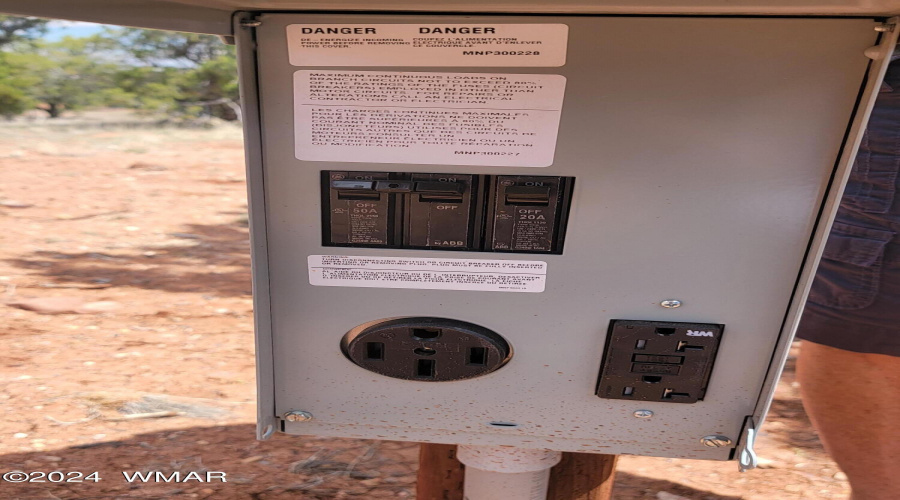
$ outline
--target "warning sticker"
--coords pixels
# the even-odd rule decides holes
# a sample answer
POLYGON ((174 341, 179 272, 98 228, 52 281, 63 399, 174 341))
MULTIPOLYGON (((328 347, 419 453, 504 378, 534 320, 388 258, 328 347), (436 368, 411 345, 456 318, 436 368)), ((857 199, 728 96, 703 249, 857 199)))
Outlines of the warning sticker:
POLYGON ((558 67, 565 65, 568 33, 568 26, 564 24, 508 24, 496 23, 474 24, 374 24, 294 24, 286 27, 290 64, 298 66, 334 67, 339 66, 516 67, 558 67))
POLYGON ((532 74, 451 73, 368 71, 300 70, 294 74, 296 157, 301 160, 317 161, 533 167, 546 167, 553 163, 566 79, 560 75, 532 74))
POLYGON ((310 255, 308 259, 310 285, 327 286, 451 290, 518 292, 544 292, 547 269, 547 262, 537 261, 461 259, 404 258, 386 257, 310 255))

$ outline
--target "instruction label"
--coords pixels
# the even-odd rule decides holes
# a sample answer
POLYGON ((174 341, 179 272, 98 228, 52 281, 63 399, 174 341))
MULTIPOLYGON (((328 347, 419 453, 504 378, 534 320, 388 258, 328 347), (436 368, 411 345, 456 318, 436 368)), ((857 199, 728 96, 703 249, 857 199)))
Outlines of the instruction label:
POLYGON ((290 64, 297 66, 333 67, 338 66, 369 66, 486 67, 557 67, 565 65, 568 34, 568 26, 564 24, 512 24, 492 23, 470 24, 294 24, 286 27, 290 64))
POLYGON ((529 74, 455 73, 365 71, 299 70, 294 75, 295 105, 295 156, 301 160, 316 161, 535 167, 549 167, 553 162, 566 81, 562 75, 529 74))
POLYGON ((541 261, 409 258, 354 256, 310 255, 308 259, 309 281, 312 286, 326 286, 420 289, 486 291, 539 293, 544 291, 548 264, 541 261))

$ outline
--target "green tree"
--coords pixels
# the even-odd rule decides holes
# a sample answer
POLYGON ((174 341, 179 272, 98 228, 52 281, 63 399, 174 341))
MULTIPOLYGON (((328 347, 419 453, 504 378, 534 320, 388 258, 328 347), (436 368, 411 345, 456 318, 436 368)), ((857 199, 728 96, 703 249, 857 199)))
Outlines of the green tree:
POLYGON ((215 36, 124 28, 108 30, 104 36, 106 50, 120 53, 119 60, 136 62, 136 66, 125 70, 118 76, 119 88, 125 90, 130 97, 144 109, 165 112, 171 116, 188 117, 212 116, 227 120, 239 120, 241 116, 238 101, 239 97, 235 53, 233 47, 224 44, 215 36))
POLYGON ((106 62, 94 55, 90 38, 78 38, 66 37, 57 42, 37 42, 35 49, 29 53, 7 54, 23 68, 20 74, 20 80, 26 84, 27 93, 38 103, 37 107, 47 112, 51 118, 58 118, 64 111, 77 109, 86 106, 103 104, 103 96, 113 85, 113 76, 120 66, 114 63, 106 62))
POLYGON ((19 89, 2 82, 0 82, 0 115, 6 119, 9 120, 31 108, 33 102, 24 92, 19 89))
POLYGON ((44 34, 46 29, 47 20, 27 17, 19 17, 4 15, 0 15, 0 47, 16 42, 34 39, 44 34))
POLYGON ((21 72, 22 68, 9 59, 8 54, 2 51, 14 44, 31 40, 41 35, 45 32, 47 20, 0 15, 0 116, 9 120, 29 109, 34 105, 33 101, 24 90, 26 82, 22 77, 21 72))
POLYGON ((209 35, 129 28, 107 30, 107 38, 113 42, 112 46, 118 46, 124 49, 133 57, 146 63, 157 66, 166 66, 177 64, 192 66, 198 66, 222 56, 233 55, 233 50, 228 46, 224 44, 215 36, 209 35))

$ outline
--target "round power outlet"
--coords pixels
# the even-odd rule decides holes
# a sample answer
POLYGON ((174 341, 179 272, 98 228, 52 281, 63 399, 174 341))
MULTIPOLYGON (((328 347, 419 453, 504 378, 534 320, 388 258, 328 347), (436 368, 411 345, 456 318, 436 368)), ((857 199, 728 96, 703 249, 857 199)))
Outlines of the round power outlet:
POLYGON ((348 358, 360 367, 386 376, 408 380, 427 381, 449 381, 467 379, 487 374, 500 368, 512 358, 512 350, 508 342, 498 334, 486 328, 470 323, 452 319, 428 317, 405 317, 379 320, 360 325, 351 330, 342 338, 341 349, 348 358))

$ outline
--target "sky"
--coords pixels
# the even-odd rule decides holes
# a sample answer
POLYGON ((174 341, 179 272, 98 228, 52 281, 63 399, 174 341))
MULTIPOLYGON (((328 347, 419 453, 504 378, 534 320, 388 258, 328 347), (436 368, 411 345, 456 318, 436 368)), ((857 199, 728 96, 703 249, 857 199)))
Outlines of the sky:
POLYGON ((93 34, 101 32, 107 25, 84 22, 55 20, 48 23, 47 28, 47 33, 44 38, 50 41, 56 41, 61 39, 66 36, 81 37, 89 36, 93 34))

